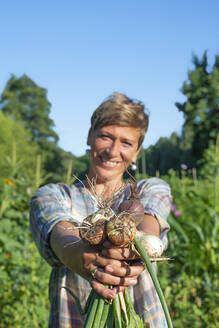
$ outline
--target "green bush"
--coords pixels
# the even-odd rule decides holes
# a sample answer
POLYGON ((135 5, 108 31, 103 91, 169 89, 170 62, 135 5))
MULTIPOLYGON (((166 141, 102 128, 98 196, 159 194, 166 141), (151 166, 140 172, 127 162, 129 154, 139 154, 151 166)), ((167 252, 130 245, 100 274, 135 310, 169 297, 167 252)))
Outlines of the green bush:
POLYGON ((207 327, 214 328, 219 327, 218 300, 219 302, 219 289, 215 282, 207 283, 197 276, 189 275, 184 272, 180 275, 174 277, 172 268, 166 267, 168 264, 163 265, 158 276, 162 276, 161 283, 173 322, 174 328, 182 328, 186 327, 203 328, 207 327))
POLYGON ((36 143, 31 141, 31 137, 27 130, 25 130, 21 123, 13 120, 3 114, 0 109, 0 124, 1 128, 0 141, 0 185, 3 185, 4 179, 8 176, 12 174, 12 170, 14 170, 13 174, 16 174, 15 170, 21 172, 27 176, 31 179, 33 179, 35 175, 36 167, 36 159, 39 152, 39 148, 36 143))
POLYGON ((23 179, 9 179, 8 177, 0 191, 0 283, 1 287, 0 292, 0 328, 13 327, 19 328, 42 327, 47 327, 49 309, 47 289, 48 289, 49 267, 41 258, 32 239, 29 228, 29 201, 31 194, 31 187, 27 180, 23 179))
POLYGON ((217 210, 218 202, 216 188, 216 183, 209 179, 198 180, 191 177, 185 170, 180 180, 172 170, 169 176, 165 178, 171 186, 173 197, 173 204, 171 213, 168 220, 171 226, 169 234, 169 245, 167 253, 172 259, 167 263, 159 264, 159 276, 170 310, 173 320, 173 324, 175 328, 192 327, 196 328, 213 327, 219 327, 219 315, 218 311, 219 291, 219 243, 218 239, 219 231, 219 216, 217 210))

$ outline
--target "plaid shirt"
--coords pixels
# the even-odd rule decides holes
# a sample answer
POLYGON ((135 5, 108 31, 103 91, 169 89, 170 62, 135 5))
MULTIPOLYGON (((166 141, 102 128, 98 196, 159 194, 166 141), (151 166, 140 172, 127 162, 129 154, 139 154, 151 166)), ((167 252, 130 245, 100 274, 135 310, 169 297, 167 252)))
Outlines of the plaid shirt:
MULTIPOLYGON (((90 284, 84 279, 64 266, 54 253, 50 246, 49 239, 50 234, 55 224, 61 221, 69 221, 80 224, 84 218, 98 210, 96 201, 81 183, 76 183, 71 186, 63 184, 49 184, 40 188, 31 199, 31 208, 30 223, 32 234, 41 255, 52 267, 49 286, 49 295, 51 307, 49 323, 49 328, 79 328, 83 327, 84 318, 79 314, 73 298, 60 286, 68 286, 80 299, 82 306, 84 306, 91 289, 90 284)), ((171 202, 170 188, 167 183, 157 178, 143 179, 137 183, 141 201, 144 205, 145 209, 145 214, 149 214, 153 216, 158 220, 160 227, 160 237, 166 249, 167 247, 167 233, 169 226, 166 220, 170 210, 171 202)), ((161 305, 148 271, 146 270, 138 277, 138 284, 133 287, 129 287, 131 296, 137 313, 142 317, 145 322, 149 322, 151 328, 165 328, 167 325, 161 305)), ((115 194, 112 207, 116 213, 120 203, 130 195, 130 187, 128 184, 124 191, 119 193, 115 194)))

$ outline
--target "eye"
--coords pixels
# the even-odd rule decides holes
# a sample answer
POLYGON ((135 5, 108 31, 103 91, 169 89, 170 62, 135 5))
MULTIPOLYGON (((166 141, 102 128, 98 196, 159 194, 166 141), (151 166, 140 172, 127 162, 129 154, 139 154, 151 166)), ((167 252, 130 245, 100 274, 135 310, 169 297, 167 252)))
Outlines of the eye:
POLYGON ((107 140, 111 138, 107 135, 105 134, 104 134, 100 134, 99 137, 100 138, 104 140, 107 140))
POLYGON ((126 141, 124 141, 123 144, 127 147, 132 147, 132 144, 130 142, 126 141))

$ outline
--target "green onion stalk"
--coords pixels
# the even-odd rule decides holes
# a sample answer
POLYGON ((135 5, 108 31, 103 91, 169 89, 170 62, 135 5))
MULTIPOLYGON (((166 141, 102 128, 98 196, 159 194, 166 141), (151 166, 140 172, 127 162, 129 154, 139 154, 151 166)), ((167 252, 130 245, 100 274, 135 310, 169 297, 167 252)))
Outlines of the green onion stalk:
POLYGON ((152 265, 148 255, 137 236, 134 239, 135 246, 145 264, 153 282, 158 295, 164 312, 168 327, 169 328, 173 328, 173 326, 170 315, 168 309, 159 281, 155 272, 152 265))

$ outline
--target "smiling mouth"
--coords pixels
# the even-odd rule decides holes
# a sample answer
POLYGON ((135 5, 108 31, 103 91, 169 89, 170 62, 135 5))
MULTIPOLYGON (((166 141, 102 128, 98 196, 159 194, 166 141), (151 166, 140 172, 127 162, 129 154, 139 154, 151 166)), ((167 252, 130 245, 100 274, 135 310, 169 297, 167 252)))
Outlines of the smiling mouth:
POLYGON ((121 163, 116 161, 112 161, 102 158, 101 156, 99 157, 102 164, 109 167, 113 167, 112 168, 117 166, 121 163))

